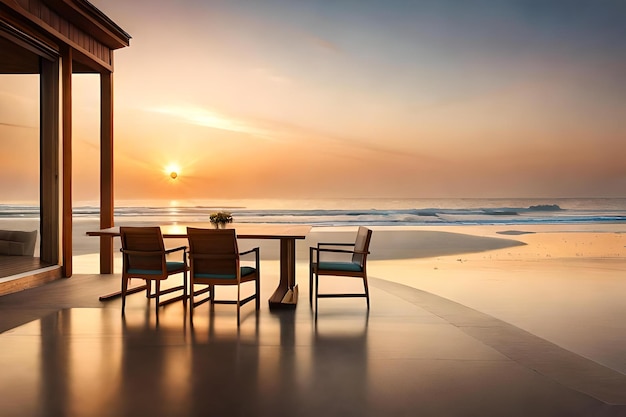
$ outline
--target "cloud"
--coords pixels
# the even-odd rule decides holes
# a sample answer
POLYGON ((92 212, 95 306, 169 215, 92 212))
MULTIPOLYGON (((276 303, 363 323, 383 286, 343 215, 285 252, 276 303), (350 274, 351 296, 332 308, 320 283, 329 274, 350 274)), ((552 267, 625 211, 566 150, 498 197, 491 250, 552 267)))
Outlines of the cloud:
POLYGON ((227 131, 247 134, 259 137, 268 138, 272 138, 271 132, 253 125, 245 121, 236 118, 232 118, 214 111, 200 107, 190 106, 170 106, 166 107, 161 107, 150 109, 147 111, 167 115, 186 123, 227 131))
POLYGON ((280 74, 272 68, 262 67, 257 67, 252 69, 253 74, 262 78, 270 81, 274 83, 288 85, 293 83, 293 80, 286 76, 280 74))
POLYGON ((32 126, 20 124, 14 124, 10 123, 0 122, 0 126, 14 127, 23 128, 27 128, 32 129, 30 128, 35 128, 35 126, 32 126))
POLYGON ((32 97, 38 97, 27 90, 27 88, 32 88, 32 84, 24 83, 20 80, 11 81, 7 80, 9 83, 13 82, 13 87, 22 88, 23 92, 19 94, 4 91, 0 91, 0 115, 3 120, 0 120, 0 126, 33 129, 37 129, 39 124, 39 106, 37 100, 32 97))
POLYGON ((318 37, 313 36, 309 37, 310 43, 317 49, 324 50, 322 51, 327 51, 339 54, 343 53, 343 51, 337 44, 325 39, 318 37))

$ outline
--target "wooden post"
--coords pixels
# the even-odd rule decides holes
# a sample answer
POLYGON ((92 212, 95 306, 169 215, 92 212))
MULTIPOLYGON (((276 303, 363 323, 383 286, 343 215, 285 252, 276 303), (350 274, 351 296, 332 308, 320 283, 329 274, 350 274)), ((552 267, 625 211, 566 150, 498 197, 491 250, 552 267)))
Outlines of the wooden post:
POLYGON ((63 189, 62 202, 62 245, 63 277, 70 277, 73 271, 72 254, 72 70, 73 72, 72 64, 73 56, 71 47, 63 48, 62 59, 62 144, 63 148, 62 167, 63 189))
POLYGON ((60 109, 59 76, 59 59, 51 61, 40 57, 40 110, 40 141, 41 145, 40 160, 40 206, 41 210, 40 223, 40 257, 42 261, 53 264, 58 265, 60 253, 59 200, 60 141, 59 136, 59 113, 60 109))
MULTIPOLYGON (((101 145, 100 156, 101 160, 100 181, 100 228, 108 228, 114 226, 114 191, 113 150, 113 76, 112 72, 103 72, 100 74, 101 86, 101 145)), ((100 274, 109 274, 113 273, 113 237, 100 237, 100 274)))

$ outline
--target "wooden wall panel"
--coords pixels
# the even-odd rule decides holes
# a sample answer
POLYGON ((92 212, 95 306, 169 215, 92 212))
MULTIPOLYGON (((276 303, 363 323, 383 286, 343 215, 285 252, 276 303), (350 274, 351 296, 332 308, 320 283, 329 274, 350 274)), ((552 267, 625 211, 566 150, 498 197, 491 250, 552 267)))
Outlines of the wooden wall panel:
POLYGON ((106 46, 64 17, 60 16, 40 0, 16 0, 20 5, 31 14, 55 32, 57 36, 65 41, 74 48, 79 49, 97 62, 103 64, 107 69, 112 69, 112 50, 106 46))

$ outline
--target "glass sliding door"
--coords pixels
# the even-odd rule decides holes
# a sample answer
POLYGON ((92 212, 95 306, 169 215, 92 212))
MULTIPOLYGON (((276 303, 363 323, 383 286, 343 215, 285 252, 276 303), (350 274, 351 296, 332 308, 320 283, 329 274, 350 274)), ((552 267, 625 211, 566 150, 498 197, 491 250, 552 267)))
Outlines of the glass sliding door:
POLYGON ((20 274, 58 263, 59 242, 58 209, 58 118, 58 60, 48 48, 0 21, 0 96, 0 278, 20 274))

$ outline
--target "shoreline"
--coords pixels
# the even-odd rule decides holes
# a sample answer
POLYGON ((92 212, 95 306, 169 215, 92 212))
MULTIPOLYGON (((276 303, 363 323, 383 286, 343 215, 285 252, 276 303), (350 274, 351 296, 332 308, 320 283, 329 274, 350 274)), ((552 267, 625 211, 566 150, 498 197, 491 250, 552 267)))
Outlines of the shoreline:
MULTIPOLYGON (((488 252, 492 254, 491 259, 504 259, 501 250, 508 249, 506 257, 525 259, 584 257, 603 258, 615 258, 626 257, 626 223, 593 223, 583 224, 473 225, 368 226, 374 231, 372 242, 371 259, 393 259, 422 258, 451 255, 478 254, 488 252)), ((351 241, 357 226, 313 226, 310 237, 303 241, 298 241, 297 248, 298 259, 308 255, 308 247, 320 241, 351 241)), ((99 239, 87 236, 86 232, 99 229, 99 220, 90 218, 75 218, 73 225, 73 251, 75 256, 99 253, 99 239)), ((0 223, 0 229, 19 230, 34 230, 38 228, 38 219, 2 219, 0 223)), ((155 225, 154 220, 136 219, 117 223, 124 225, 155 225)), ((278 253, 271 245, 264 244, 269 257, 276 258, 278 253)), ((185 224, 186 222, 167 221, 160 224, 185 224)), ((115 249, 119 251, 119 241, 115 249)), ((197 222, 188 222, 191 226, 197 222)), ((242 240, 242 244, 250 243, 242 240)))

